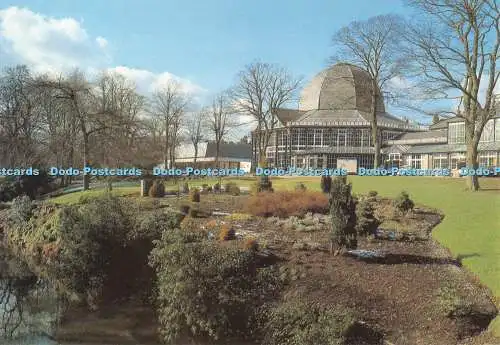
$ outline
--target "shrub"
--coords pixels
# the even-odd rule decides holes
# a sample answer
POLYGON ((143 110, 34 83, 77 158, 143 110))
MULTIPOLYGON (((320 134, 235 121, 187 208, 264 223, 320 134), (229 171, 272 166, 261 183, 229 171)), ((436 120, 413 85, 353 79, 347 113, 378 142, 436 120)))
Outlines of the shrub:
POLYGON ((191 191, 191 202, 194 202, 199 203, 200 201, 200 192, 198 188, 195 188, 195 189, 191 191))
POLYGON ((235 337, 246 338, 253 336, 256 319, 262 305, 267 301, 276 297, 281 287, 277 272, 271 268, 257 268, 257 255, 252 251, 245 251, 235 248, 225 248, 214 242, 206 240, 204 234, 189 232, 174 232, 165 232, 160 241, 156 241, 150 256, 150 265, 156 270, 158 295, 156 302, 160 325, 160 336, 165 343, 175 343, 184 337, 190 340, 211 340, 215 342, 232 339, 235 337))
POLYGON ((189 212, 189 216, 192 218, 197 218, 200 214, 199 210, 195 208, 190 208, 189 212))
POLYGON ((186 194, 189 193, 190 189, 189 190, 189 185, 187 182, 183 184, 183 187, 182 192, 186 194))
POLYGON ((209 186, 209 185, 205 183, 206 184, 202 184, 202 190, 207 191, 209 186))
POLYGON ((40 170, 38 175, 29 176, 27 175, 13 177, 9 177, 0 183, 0 202, 12 201, 15 197, 25 195, 33 199, 42 194, 48 193, 53 190, 52 179, 46 171, 40 170))
POLYGON ((233 189, 238 186, 235 184, 237 183, 231 182, 224 184, 224 189, 225 193, 230 194, 232 194, 233 189))
POLYGON ((14 198, 9 213, 9 217, 12 222, 19 225, 24 223, 29 220, 33 213, 34 206, 31 200, 28 196, 19 196, 14 198))
POLYGON ((212 192, 213 188, 212 190, 212 186, 208 186, 207 188, 207 192, 212 192))
POLYGON ((357 244, 356 237, 356 205, 351 193, 352 185, 347 182, 347 178, 344 176, 340 176, 333 179, 332 183, 331 196, 329 201, 332 220, 331 243, 331 251, 333 252, 335 246, 337 250, 336 255, 342 248, 355 248, 357 244))
POLYGON ((374 210, 372 204, 367 200, 357 203, 356 210, 357 222, 356 227, 358 235, 364 236, 371 235, 375 234, 377 229, 381 222, 376 218, 374 214, 374 210))
POLYGON ((295 188, 296 191, 300 191, 302 192, 307 190, 307 188, 303 183, 299 182, 300 183, 296 183, 295 188))
POLYGON ((190 205, 185 204, 181 204, 183 205, 180 205, 180 212, 185 215, 187 215, 189 213, 190 209, 190 205))
POLYGON ((165 187, 162 181, 154 181, 152 185, 149 190, 148 195, 151 197, 156 198, 160 198, 165 196, 165 187))
POLYGON ((236 185, 232 185, 229 191, 230 194, 234 196, 236 196, 240 195, 241 191, 240 192, 240 187, 236 185))
POLYGON ((321 189, 323 193, 330 193, 331 189, 332 180, 331 176, 327 175, 322 175, 320 185, 321 189))
POLYGON ((259 246, 257 240, 254 238, 247 238, 244 243, 244 249, 249 250, 257 251, 259 248, 259 246))
POLYGON ((373 198, 377 197, 378 193, 377 191, 373 190, 372 190, 368 192, 368 197, 373 198))
POLYGON ((216 183, 215 185, 214 183, 213 190, 215 192, 220 192, 221 188, 220 183, 216 183))
POLYGON ((410 199, 409 195, 406 191, 402 191, 394 201, 394 205, 397 210, 402 213, 405 214, 413 210, 414 206, 414 202, 410 199))
POLYGON ((225 241, 234 240, 235 238, 235 230, 231 227, 225 224, 221 227, 221 228, 218 236, 220 241, 225 241))
POLYGON ((259 193, 248 198, 244 206, 245 212, 257 216, 269 217, 274 216, 284 218, 295 216, 303 217, 308 212, 324 214, 328 212, 328 199, 326 195, 320 192, 316 192, 308 191, 304 192, 292 191, 281 191, 273 193, 259 193))
POLYGON ((293 345, 341 345, 345 341, 344 336, 355 323, 355 319, 354 315, 351 311, 332 308, 323 308, 316 304, 308 303, 300 301, 290 301, 280 305, 269 311, 265 328, 266 332, 264 341, 264 345, 280 345, 284 344, 293 345))

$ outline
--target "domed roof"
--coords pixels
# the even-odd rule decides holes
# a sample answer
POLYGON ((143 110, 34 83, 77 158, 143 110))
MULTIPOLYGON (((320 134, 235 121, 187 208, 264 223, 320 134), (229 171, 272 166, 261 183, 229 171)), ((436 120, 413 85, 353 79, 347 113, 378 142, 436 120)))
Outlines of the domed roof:
MULTIPOLYGON (((324 70, 315 76, 309 84, 303 89, 299 105, 299 110, 305 111, 314 110, 356 110, 366 112, 370 112, 371 104, 371 92, 372 88, 371 77, 366 71, 354 65, 345 63, 338 63, 324 70)), ((377 112, 385 112, 383 99, 381 95, 378 99, 377 112)), ((380 95, 380 90, 377 91, 380 95)))

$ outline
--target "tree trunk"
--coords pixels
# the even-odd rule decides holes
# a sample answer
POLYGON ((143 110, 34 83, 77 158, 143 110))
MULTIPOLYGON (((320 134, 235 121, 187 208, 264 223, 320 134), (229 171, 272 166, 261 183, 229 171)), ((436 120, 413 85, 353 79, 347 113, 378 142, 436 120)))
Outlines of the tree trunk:
MULTIPOLYGON (((479 141, 475 136, 476 123, 465 120, 465 131, 466 153, 466 166, 467 168, 476 170, 478 167, 478 152, 477 150, 479 141)), ((478 175, 470 175, 466 177, 467 181, 467 185, 468 189, 472 191, 478 191, 479 187, 478 175)))
MULTIPOLYGON (((84 169, 89 165, 88 162, 89 153, 88 151, 89 141, 88 134, 84 132, 83 137, 83 157, 84 169)), ((83 190, 89 190, 90 180, 90 176, 84 173, 83 178, 83 190)))
POLYGON ((371 104, 371 133, 374 149, 374 168, 378 168, 380 164, 380 145, 378 133, 377 114, 377 103, 378 99, 377 90, 378 89, 377 84, 374 77, 372 81, 371 104))

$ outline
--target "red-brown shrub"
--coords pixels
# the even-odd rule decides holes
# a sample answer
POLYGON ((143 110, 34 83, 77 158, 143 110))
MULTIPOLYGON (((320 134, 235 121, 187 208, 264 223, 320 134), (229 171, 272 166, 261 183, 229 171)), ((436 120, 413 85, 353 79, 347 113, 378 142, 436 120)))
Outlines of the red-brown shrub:
POLYGON ((248 250, 252 250, 254 251, 258 250, 258 243, 256 239, 254 238, 247 238, 244 243, 244 249, 248 250))
POLYGON ((235 230, 229 226, 225 224, 221 227, 219 234, 219 240, 222 241, 227 241, 235 239, 235 230))
POLYGON ((247 201, 245 207, 246 212, 254 215, 267 217, 274 216, 284 218, 292 216, 297 216, 302 217, 308 212, 324 214, 328 212, 328 197, 324 194, 320 192, 304 191, 282 191, 271 193, 264 192, 251 196, 247 201))

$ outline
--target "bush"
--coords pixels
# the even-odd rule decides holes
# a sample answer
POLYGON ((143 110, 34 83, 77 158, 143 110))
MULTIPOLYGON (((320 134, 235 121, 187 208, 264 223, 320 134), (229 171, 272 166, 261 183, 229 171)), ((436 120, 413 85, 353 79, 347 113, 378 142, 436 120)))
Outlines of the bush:
POLYGON ((327 196, 320 192, 314 192, 308 191, 304 192, 292 191, 283 191, 272 193, 259 193, 248 198, 244 207, 245 212, 257 216, 269 217, 273 216, 283 218, 294 216, 303 217, 307 212, 327 214, 329 208, 327 196))
POLYGON ((234 193, 239 193, 235 195, 240 195, 239 194, 240 190, 238 186, 234 182, 230 182, 226 184, 225 183, 224 189, 225 193, 234 195, 236 194, 234 193))
POLYGON ((356 227, 358 235, 364 236, 373 235, 375 234, 377 229, 381 222, 376 218, 374 214, 374 210, 372 204, 367 200, 357 203, 356 210, 357 222, 356 227))
POLYGON ((323 193, 330 193, 331 189, 332 181, 332 177, 327 175, 322 175, 320 185, 321 189, 323 193))
POLYGON ((154 181, 152 185, 149 190, 148 194, 150 197, 157 198, 161 198, 165 196, 165 187, 162 181, 154 181))
POLYGON ((234 240, 236 234, 234 229, 225 224, 221 227, 221 228, 219 232, 219 236, 218 236, 220 241, 225 241, 234 240))
POLYGON ((17 196, 13 201, 9 213, 9 217, 12 222, 17 225, 23 224, 28 221, 31 217, 33 213, 34 206, 31 200, 28 196, 17 196))
POLYGON ((190 208, 189 212, 189 216, 192 218, 198 218, 200 214, 199 210, 195 208, 190 208))
POLYGON ((185 215, 187 215, 189 213, 190 209, 190 205, 185 204, 181 204, 183 205, 180 205, 180 212, 185 215))
POLYGON ((249 250, 257 251, 259 248, 259 246, 257 240, 254 238, 247 238, 244 243, 244 249, 249 250))
POLYGON ((411 211, 414 207, 414 202, 410 199, 409 195, 406 191, 402 191, 398 196, 394 202, 395 207, 400 213, 405 214, 411 211))
POLYGON ((213 191, 217 193, 221 191, 221 188, 220 183, 216 183, 215 185, 214 183, 213 190, 213 191))
POLYGON ((183 186, 182 192, 186 194, 189 193, 190 189, 189 190, 189 185, 188 183, 184 183, 183 186))
POLYGON ((307 190, 307 188, 303 183, 299 182, 300 183, 296 183, 295 187, 295 191, 299 191, 302 192, 307 190))
POLYGON ((201 198, 199 189, 197 188, 195 188, 195 189, 191 191, 191 195, 190 199, 192 203, 193 202, 199 203, 201 198))
POLYGON ((368 192, 368 197, 373 198, 377 197, 378 193, 377 191, 372 190, 368 192))
POLYGON ((352 185, 347 182, 347 178, 344 176, 340 176, 333 179, 332 183, 331 196, 329 201, 332 220, 331 243, 331 250, 333 251, 336 246, 337 252, 344 248, 355 248, 357 244, 356 235, 356 205, 351 193, 352 185))
POLYGON ((268 312, 268 319, 265 326, 266 333, 264 341, 264 345, 280 345, 284 344, 293 345, 341 345, 345 341, 344 336, 355 323, 355 317, 351 311, 331 308, 323 308, 315 304, 300 301, 294 302, 290 301, 280 305, 268 312))
POLYGON ((270 299, 275 298, 281 287, 277 272, 270 268, 262 269, 257 267, 257 257, 254 251, 245 251, 235 248, 222 247, 215 242, 207 241, 204 233, 175 231, 165 233, 160 241, 156 241, 150 256, 150 265, 155 269, 157 276, 157 310, 159 317, 161 338, 166 343, 174 343, 185 337, 191 340, 205 340, 220 341, 238 338, 249 338, 254 336, 256 320, 262 305, 270 299))
POLYGON ((26 195, 33 199, 42 194, 45 194, 53 191, 52 178, 44 171, 40 169, 39 175, 28 176, 26 175, 13 177, 9 177, 0 183, 0 202, 12 201, 16 196, 26 195))

